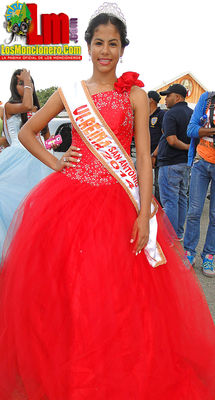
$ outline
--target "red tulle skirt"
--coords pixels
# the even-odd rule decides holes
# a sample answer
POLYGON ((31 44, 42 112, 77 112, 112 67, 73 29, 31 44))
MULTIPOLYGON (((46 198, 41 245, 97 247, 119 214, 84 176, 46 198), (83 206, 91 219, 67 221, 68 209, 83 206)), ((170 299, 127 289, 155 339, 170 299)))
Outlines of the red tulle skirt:
POLYGON ((60 173, 53 173, 34 189, 17 211, 9 231, 5 246, 5 259, 2 267, 0 283, 1 287, 0 306, 0 400, 215 400, 215 328, 203 293, 193 271, 184 258, 181 245, 174 242, 169 233, 171 229, 161 209, 158 213, 159 228, 158 240, 167 259, 167 264, 154 268, 149 265, 144 252, 137 256, 131 252, 134 244, 130 244, 131 231, 136 217, 136 212, 128 196, 119 184, 95 186, 74 181, 60 173), (11 246, 7 249, 12 233, 14 237, 11 246))

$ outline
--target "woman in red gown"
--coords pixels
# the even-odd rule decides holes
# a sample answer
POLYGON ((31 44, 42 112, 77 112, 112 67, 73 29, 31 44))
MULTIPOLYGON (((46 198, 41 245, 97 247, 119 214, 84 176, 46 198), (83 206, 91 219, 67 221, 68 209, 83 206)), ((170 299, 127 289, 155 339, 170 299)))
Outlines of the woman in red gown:
POLYGON ((93 18, 86 34, 93 65, 93 75, 85 84, 96 107, 128 154, 131 141, 134 132, 137 151, 137 168, 139 181, 141 207, 138 215, 126 191, 89 149, 73 128, 73 145, 80 149, 82 158, 69 150, 62 159, 58 160, 39 145, 34 135, 64 108, 59 92, 55 93, 41 110, 27 122, 20 132, 20 140, 33 154, 55 171, 34 189, 18 209, 11 225, 7 241, 13 240, 8 248, 5 242, 5 255, 1 275, 0 318, 0 400, 83 400, 215 400, 215 328, 203 292, 174 235, 161 209, 157 212, 158 228, 158 240, 166 259, 165 263, 155 268, 150 265, 143 250, 148 242, 152 180, 148 126, 148 104, 146 95, 136 73, 126 73, 118 80, 116 76, 116 66, 125 46, 125 26, 119 14, 116 18, 106 12, 93 18))

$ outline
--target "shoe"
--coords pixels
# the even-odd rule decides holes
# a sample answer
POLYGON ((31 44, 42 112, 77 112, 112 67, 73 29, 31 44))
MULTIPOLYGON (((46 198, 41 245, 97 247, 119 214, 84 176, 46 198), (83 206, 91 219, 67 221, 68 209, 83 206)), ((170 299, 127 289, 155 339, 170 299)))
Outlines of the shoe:
POLYGON ((192 254, 188 251, 185 251, 185 255, 192 266, 196 265, 195 264, 195 257, 191 255, 192 254))
POLYGON ((202 266, 203 274, 209 277, 214 277, 215 275, 215 255, 210 254, 206 254, 206 256, 204 257, 202 266))

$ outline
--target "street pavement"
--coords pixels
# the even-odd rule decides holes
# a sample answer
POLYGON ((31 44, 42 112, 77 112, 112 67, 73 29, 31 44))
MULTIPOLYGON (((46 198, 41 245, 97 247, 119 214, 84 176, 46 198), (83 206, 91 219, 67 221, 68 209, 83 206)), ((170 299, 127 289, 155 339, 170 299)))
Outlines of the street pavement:
POLYGON ((202 260, 200 254, 203 248, 207 230, 209 218, 209 206, 210 202, 206 198, 204 208, 201 220, 201 225, 200 240, 197 249, 197 254, 196 261, 194 269, 198 277, 206 297, 212 316, 215 323, 215 276, 214 278, 210 278, 203 275, 201 270, 202 260))

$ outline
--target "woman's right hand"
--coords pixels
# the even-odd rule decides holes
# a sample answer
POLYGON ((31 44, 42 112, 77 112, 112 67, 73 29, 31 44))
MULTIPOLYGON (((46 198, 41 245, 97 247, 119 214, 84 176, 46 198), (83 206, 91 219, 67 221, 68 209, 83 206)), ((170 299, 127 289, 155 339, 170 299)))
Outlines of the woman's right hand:
POLYGON ((80 148, 78 148, 74 146, 71 145, 69 149, 64 154, 61 159, 56 161, 56 164, 55 171, 61 171, 63 168, 68 167, 66 168, 74 167, 80 162, 82 155, 80 152, 80 148))
POLYGON ((30 73, 31 72, 25 69, 22 69, 21 73, 19 74, 21 75, 17 75, 18 79, 24 81, 22 82, 29 81, 30 84, 32 84, 30 73))

